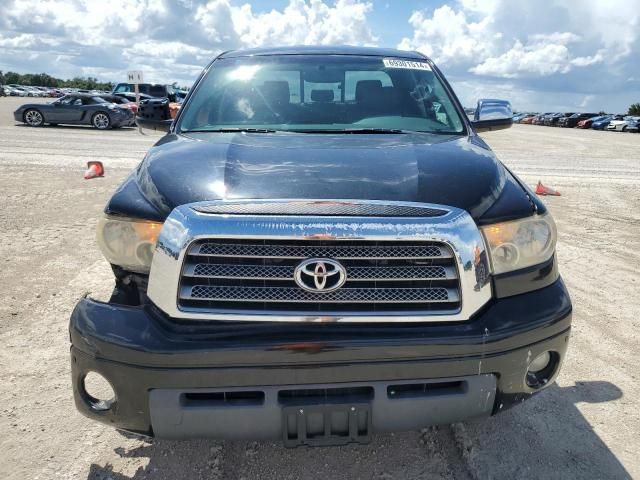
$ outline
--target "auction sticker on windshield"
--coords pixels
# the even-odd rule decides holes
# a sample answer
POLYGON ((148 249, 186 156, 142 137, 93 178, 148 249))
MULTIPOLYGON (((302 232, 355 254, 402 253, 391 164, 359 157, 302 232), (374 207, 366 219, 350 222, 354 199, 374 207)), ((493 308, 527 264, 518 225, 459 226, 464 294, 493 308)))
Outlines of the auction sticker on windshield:
POLYGON ((383 63, 386 68, 397 68, 408 69, 425 70, 430 71, 431 69, 430 65, 426 62, 421 62, 402 59, 384 58, 383 63))

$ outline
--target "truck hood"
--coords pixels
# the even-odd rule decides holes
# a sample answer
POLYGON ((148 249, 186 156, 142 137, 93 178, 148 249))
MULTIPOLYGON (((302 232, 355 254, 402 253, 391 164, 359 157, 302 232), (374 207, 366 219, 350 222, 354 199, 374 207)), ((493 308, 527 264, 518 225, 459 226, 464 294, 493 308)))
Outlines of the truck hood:
MULTIPOLYGON (((147 201, 165 216, 176 206, 192 202, 220 199, 367 199, 432 203, 455 206, 466 210, 475 218, 488 210, 500 196, 506 183, 515 181, 479 137, 421 134, 359 134, 243 133, 197 133, 185 135, 170 134, 159 141, 150 151, 137 170, 136 183, 147 201)), ((526 201, 515 208, 530 208, 530 204, 526 201)))

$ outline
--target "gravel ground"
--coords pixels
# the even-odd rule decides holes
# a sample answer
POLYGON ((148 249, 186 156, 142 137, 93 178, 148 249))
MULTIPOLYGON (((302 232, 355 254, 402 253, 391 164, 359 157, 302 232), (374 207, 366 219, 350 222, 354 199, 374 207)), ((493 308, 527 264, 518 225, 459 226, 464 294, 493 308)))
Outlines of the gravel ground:
POLYGON ((501 158, 532 186, 540 179, 563 193, 546 199, 560 230, 558 253, 560 268, 574 301, 574 327, 568 356, 556 384, 525 404, 488 420, 391 435, 378 435, 370 445, 312 449, 285 449, 276 443, 192 441, 188 442, 155 441, 151 443, 127 438, 76 413, 70 389, 67 322, 76 300, 87 291, 102 299, 112 288, 111 274, 94 241, 94 227, 111 192, 159 136, 128 129, 100 132, 87 127, 30 128, 15 124, 11 113, 24 99, 0 97, 0 389, 0 479, 140 479, 215 478, 226 479, 367 478, 483 478, 640 478, 639 305, 640 259, 640 135, 521 126, 484 136, 501 158), (85 181, 81 178, 88 160, 102 160, 106 167, 106 178, 85 181))

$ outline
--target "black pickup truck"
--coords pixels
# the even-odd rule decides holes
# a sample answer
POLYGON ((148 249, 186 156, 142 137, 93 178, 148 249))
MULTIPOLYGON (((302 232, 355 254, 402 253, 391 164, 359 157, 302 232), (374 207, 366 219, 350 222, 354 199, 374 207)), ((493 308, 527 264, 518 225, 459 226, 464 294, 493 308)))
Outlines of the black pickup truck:
MULTIPOLYGON (((140 83, 138 87, 139 94, 146 99, 150 98, 167 99, 171 102, 181 102, 187 93, 170 85, 160 84, 140 83)), ((113 88, 111 93, 114 95, 119 95, 124 96, 130 100, 135 101, 135 85, 131 83, 118 83, 113 88)))
POLYGON ((474 119, 469 121, 449 84, 431 60, 413 52, 355 47, 293 47, 226 52, 214 59, 196 81, 175 120, 141 120, 140 125, 168 131, 112 196, 98 225, 97 240, 116 277, 110 302, 81 298, 70 319, 73 389, 77 408, 88 417, 136 434, 165 438, 280 439, 287 446, 367 442, 375 432, 399 431, 490 416, 519 403, 553 383, 564 359, 569 339, 572 305, 555 263, 556 227, 550 214, 535 194, 497 159, 478 132, 511 126, 511 104, 498 100, 479 100, 474 119), (97 392, 88 379, 103 380, 105 394, 97 392))

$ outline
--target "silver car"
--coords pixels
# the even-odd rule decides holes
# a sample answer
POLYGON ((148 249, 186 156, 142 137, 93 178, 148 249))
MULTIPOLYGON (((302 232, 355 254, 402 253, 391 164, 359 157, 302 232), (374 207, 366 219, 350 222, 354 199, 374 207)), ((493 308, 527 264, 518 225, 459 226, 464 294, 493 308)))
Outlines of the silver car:
POLYGON ((620 120, 612 120, 607 127, 607 130, 612 131, 618 131, 625 132, 632 124, 635 125, 640 119, 640 117, 636 116, 627 116, 620 120))

